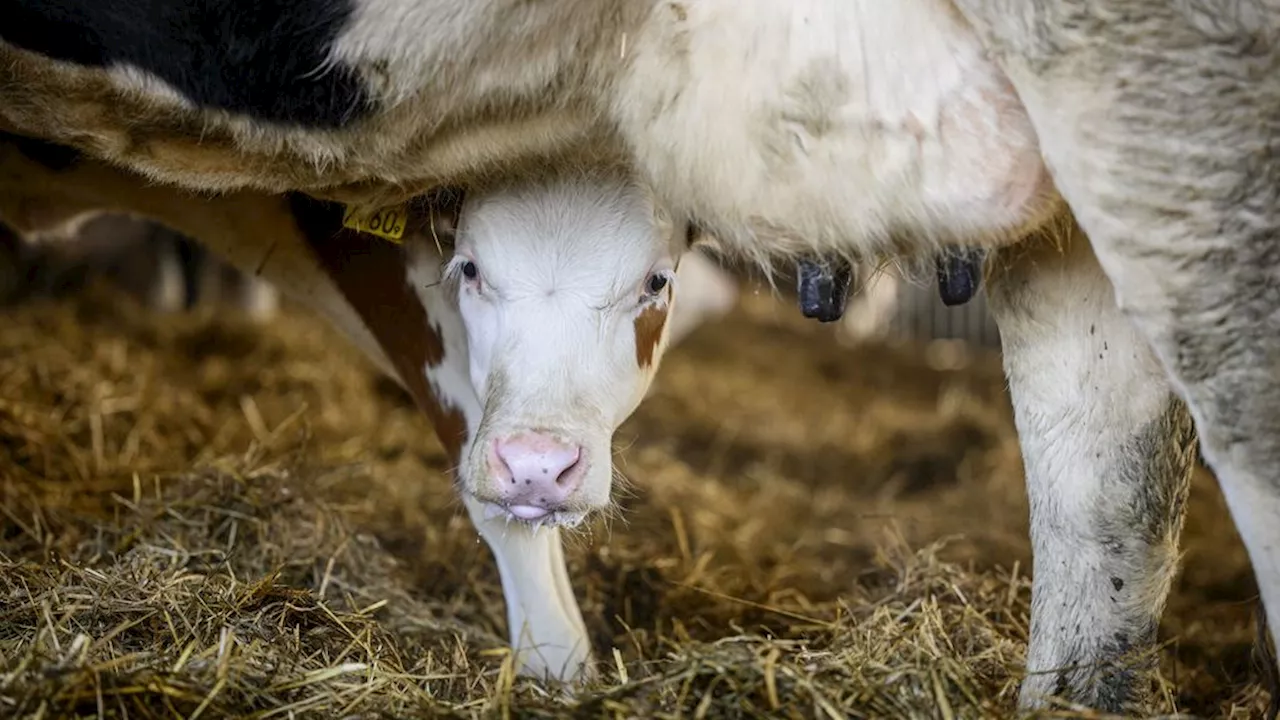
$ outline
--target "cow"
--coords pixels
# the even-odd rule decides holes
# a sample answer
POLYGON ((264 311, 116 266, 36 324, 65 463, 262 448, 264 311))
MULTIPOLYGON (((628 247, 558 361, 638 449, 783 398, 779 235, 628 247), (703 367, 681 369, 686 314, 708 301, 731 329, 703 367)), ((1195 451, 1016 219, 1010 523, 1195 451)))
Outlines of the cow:
POLYGON ((535 180, 498 181, 456 197, 436 196, 418 201, 400 217, 382 218, 377 228, 350 228, 344 208, 300 195, 280 196, 248 191, 202 200, 88 158, 52 163, 46 146, 13 137, 0 145, 0 216, 45 220, 81 216, 89 205, 106 212, 138 212, 183 231, 312 308, 346 334, 381 371, 399 382, 431 420, 454 470, 469 516, 493 552, 504 590, 511 641, 522 673, 551 678, 590 677, 590 645, 566 568, 559 535, 611 501, 613 433, 646 396, 676 324, 691 329, 725 303, 721 296, 690 293, 692 317, 681 318, 676 287, 690 276, 685 263, 697 255, 698 234, 672 220, 639 183, 610 168, 544 173, 535 180))
POLYGON ((737 255, 765 266, 806 257, 874 262, 885 256, 927 256, 956 247, 985 249, 988 302, 999 325, 1030 495, 1034 575, 1027 671, 1018 700, 1025 709, 1045 704, 1050 694, 1111 711, 1136 698, 1140 666, 1127 661, 1153 645, 1173 574, 1196 441, 1216 475, 1255 570, 1273 639, 1280 625, 1280 408, 1280 256, 1280 162, 1280 10, 1273 0, 902 0, 884 4, 827 0, 545 0, 323 0, 181 3, 12 0, 0 7, 0 130, 62 143, 161 183, 216 196, 214 206, 246 192, 293 193, 347 205, 359 219, 435 189, 575 165, 629 166, 662 204, 737 255))

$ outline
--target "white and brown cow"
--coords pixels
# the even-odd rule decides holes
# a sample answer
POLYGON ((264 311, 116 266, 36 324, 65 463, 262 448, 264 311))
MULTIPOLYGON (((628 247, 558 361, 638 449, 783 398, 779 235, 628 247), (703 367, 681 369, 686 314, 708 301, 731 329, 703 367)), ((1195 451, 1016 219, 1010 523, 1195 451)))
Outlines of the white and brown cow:
MULTIPOLYGON (((10 0, 0 6, 0 129, 69 144, 152 178, 198 191, 302 192, 366 209, 416 196, 425 190, 558 163, 619 161, 634 168, 675 216, 687 216, 744 258, 846 255, 856 260, 963 245, 990 247, 989 298, 999 324, 1026 465, 1035 560, 1028 671, 1020 703, 1037 706, 1049 692, 1101 708, 1118 709, 1134 696, 1136 672, 1126 656, 1152 645, 1173 572, 1197 430, 1251 557, 1274 635, 1280 624, 1280 247, 1280 11, 1275 0, 621 0, 326 0, 148 3, 137 0, 10 0), (1071 221, 1049 222, 1064 200, 1089 238, 1071 221)), ((249 263, 264 253, 246 239, 249 263)))
POLYGON ((589 673, 590 644, 567 574, 558 531, 609 505, 613 478, 612 435, 646 395, 666 346, 680 262, 694 239, 685 225, 674 225, 643 187, 614 170, 571 171, 468 190, 461 204, 418 201, 387 223, 396 226, 396 242, 343 226, 344 208, 300 195, 278 196, 241 191, 203 201, 85 158, 50 163, 46 146, 12 137, 0 145, 0 216, 52 218, 82 212, 85 205, 144 213, 217 247, 243 268, 252 268, 338 325, 384 372, 399 380, 430 418, 449 456, 469 515, 494 553, 504 589, 511 637, 525 673, 572 679, 589 673))

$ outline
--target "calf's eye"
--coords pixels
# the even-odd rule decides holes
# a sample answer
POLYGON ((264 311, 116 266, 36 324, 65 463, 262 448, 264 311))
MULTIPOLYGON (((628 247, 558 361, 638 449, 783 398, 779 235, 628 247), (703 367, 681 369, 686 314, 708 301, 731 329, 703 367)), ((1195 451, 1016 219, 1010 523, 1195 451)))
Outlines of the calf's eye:
POLYGON ((657 295, 667 286, 669 279, 665 273, 655 273, 649 276, 645 286, 646 292, 651 295, 657 295))
POLYGON ((478 275, 478 268, 474 262, 467 260, 462 266, 461 271, 464 277, 469 280, 475 280, 478 275))

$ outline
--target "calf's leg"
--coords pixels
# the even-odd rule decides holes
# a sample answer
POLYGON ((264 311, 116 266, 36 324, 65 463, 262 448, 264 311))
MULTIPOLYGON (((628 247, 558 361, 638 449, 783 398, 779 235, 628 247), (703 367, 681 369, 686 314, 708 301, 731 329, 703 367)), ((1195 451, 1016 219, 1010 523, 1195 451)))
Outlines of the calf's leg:
POLYGON ((510 523, 504 519, 486 519, 478 502, 469 496, 466 503, 472 520, 492 551, 500 574, 507 611, 508 629, 520 674, 564 681, 586 680, 592 676, 590 641, 568 575, 559 528, 535 528, 525 523, 510 523))
MULTIPOLYGON (((157 184, 83 156, 54 168, 25 154, 13 140, 0 138, 0 217, 15 220, 18 228, 29 232, 52 226, 89 211, 119 211, 151 218, 201 241, 244 273, 260 275, 325 318, 366 354, 380 370, 401 383, 433 420, 437 434, 456 462, 468 437, 474 437, 482 414, 468 375, 465 335, 456 308, 448 302, 438 282, 440 257, 423 257, 411 268, 402 252, 378 238, 339 236, 341 216, 312 201, 247 192, 202 197, 157 184), (438 334, 445 351, 439 365, 419 364, 423 334, 438 334), (372 303, 359 287, 380 287, 372 303)), ((544 531, 536 535, 500 521, 487 521, 470 506, 472 518, 494 553, 502 575, 512 641, 520 656, 523 673, 571 679, 580 675, 590 654, 584 626, 571 590, 557 532, 544 531)), ((432 239, 418 238, 412 248, 436 247, 432 239)))
POLYGON ((1194 456, 1194 433, 1188 412, 1171 388, 1155 355, 1115 304, 1113 290, 1097 263, 1086 239, 1068 218, 1055 232, 1001 252, 993 259, 988 299, 1001 331, 1004 357, 1024 459, 1031 518, 1034 574, 1029 648, 1020 701, 1024 707, 1042 706, 1051 695, 1114 712, 1142 699, 1142 671, 1151 666, 1151 649, 1176 565, 1178 539, 1194 456))
POLYGON ((1252 563, 1274 640, 1280 627, 1280 160, 1280 7, 1260 0, 1205 0, 1195 3, 1170 3, 1163 0, 957 0, 997 53, 1031 116, 1056 184, 1091 238, 1119 302, 1151 344, 1195 419, 1205 459, 1215 473, 1252 563))
MULTIPOLYGON (((521 674, 564 681, 584 680, 591 675, 591 647, 583 618, 570 583, 559 528, 536 528, 524 523, 511 523, 503 518, 487 518, 482 506, 470 494, 463 494, 470 518, 494 555, 502 583, 511 645, 521 674)), ((422 368, 437 403, 461 415, 464 427, 436 427, 454 465, 469 452, 469 443, 477 434, 484 412, 470 379, 467 341, 461 315, 440 281, 441 257, 436 253, 434 240, 420 236, 408 240, 408 282, 416 291, 434 332, 439 334, 444 352, 440 364, 422 368)))

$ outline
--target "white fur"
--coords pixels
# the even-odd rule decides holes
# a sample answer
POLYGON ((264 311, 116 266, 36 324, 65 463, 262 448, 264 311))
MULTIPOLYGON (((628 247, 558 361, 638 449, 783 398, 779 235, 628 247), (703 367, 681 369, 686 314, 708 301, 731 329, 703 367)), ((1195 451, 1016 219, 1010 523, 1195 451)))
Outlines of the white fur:
MULTIPOLYGON (((465 494, 463 500, 472 521, 494 554, 502 583, 511 643, 517 654, 518 667, 524 674, 568 680, 581 678, 590 672, 590 642, 565 568, 559 527, 542 528, 493 514, 475 495, 465 494)), ((433 242, 422 238, 409 244, 408 282, 414 287, 434 327, 438 328, 445 351, 443 363, 423 368, 437 401, 444 407, 458 409, 465 419, 468 439, 461 452, 465 458, 482 424, 483 408, 471 382, 467 330, 458 308, 455 286, 440 282, 444 261, 433 242)))
MULTIPOLYGON (((204 190, 246 187, 360 195, 413 195, 440 184, 464 184, 542 159, 622 156, 648 181, 657 200, 745 255, 914 253, 961 241, 999 245, 1042 218, 1055 182, 1093 240, 1102 268, 1178 393, 1188 400, 1257 571, 1274 632, 1280 632, 1277 512, 1280 398, 1273 371, 1280 363, 1273 298, 1261 289, 1275 286, 1275 163, 1278 13, 1272 0, 956 0, 964 19, 949 0, 659 0, 613 3, 596 0, 361 0, 332 57, 355 66, 386 105, 377 116, 339 131, 302 131, 209 113, 155 113, 133 123, 156 135, 170 129, 172 144, 139 142, 94 104, 131 98, 139 83, 112 99, 93 70, 77 75, 0 45, 0 126, 82 146, 149 176, 204 190), (175 131, 196 121, 232 137, 210 149, 175 131)), ((1078 265, 1079 287, 1054 282, 1052 262, 1026 278, 1045 287, 1005 306, 1006 317, 1045 318, 1008 326, 1026 344, 1007 349, 1031 489, 1047 502, 1033 521, 1042 555, 1063 564, 1041 569, 1029 655, 1034 663, 1063 659, 1111 668, 1102 681, 1058 669, 1068 695, 1114 711, 1121 708, 1134 684, 1116 669, 1123 641, 1079 645, 1082 630, 1150 627, 1151 617, 1122 618, 1106 605, 1112 582, 1087 565, 1109 546, 1133 596, 1115 605, 1150 615, 1163 601, 1168 538, 1144 539, 1145 527, 1178 525, 1181 509, 1151 502, 1151 490, 1174 480, 1147 476, 1139 455, 1160 444, 1159 427, 1135 428, 1167 394, 1149 350, 1099 297, 1105 284, 1078 265), (1105 336, 1129 353, 1112 360, 1083 352, 1099 342, 1061 312, 1084 294, 1105 336), (1114 519, 1127 492, 1137 521, 1107 542, 1081 519, 1114 519), (1038 361, 1058 370, 1064 379, 1026 374, 1038 361), (1117 490, 1110 475, 1139 468, 1117 490), (1053 572, 1088 581, 1054 585, 1053 572)), ((607 427, 638 401, 642 383, 600 384, 620 369, 619 312, 598 318, 598 335, 583 330, 585 298, 605 298, 602 284, 565 292, 559 273, 509 280, 511 305, 484 309, 475 298, 462 311, 477 330, 469 374, 504 418, 534 423, 532 379, 549 384, 554 403, 591 398, 574 429, 597 453, 607 427), (581 392, 567 377, 589 358, 581 392), (497 368, 508 381, 492 393, 497 368)), ((598 246, 565 242, 570 258, 512 253, 505 261, 598 261, 598 246)), ((1159 448, 1166 476, 1187 464, 1179 448, 1159 448)), ((608 487, 597 472, 583 497, 601 503, 608 487)), ((559 586, 543 572, 512 585, 543 589, 559 586)), ((520 237, 523 226, 509 218, 493 227, 520 237)))
MULTIPOLYGON (((371 181, 369 192, 418 194, 432 186, 507 172, 519 162, 561 155, 616 158, 628 154, 662 201, 679 214, 694 214, 706 229, 740 251, 762 256, 772 251, 868 254, 930 247, 959 239, 998 243, 1037 218, 1039 196, 1049 189, 1033 129, 1009 84, 947 0, 848 1, 690 0, 614 4, 585 0, 533 3, 514 0, 360 0, 320 74, 340 63, 357 69, 382 105, 373 117, 338 131, 279 127, 220 111, 198 111, 168 100, 170 90, 123 69, 102 78, 127 101, 149 93, 138 111, 156 113, 156 124, 191 113, 210 136, 226 130, 234 142, 219 147, 175 137, 172 146, 132 142, 99 113, 84 112, 77 95, 56 90, 85 78, 41 77, 39 85, 17 78, 0 97, 0 116, 17 128, 87 142, 116 161, 156 178, 203 189, 253 187, 277 191, 304 187, 324 194, 336 186, 371 181), (905 246, 891 246, 889 232, 909 237, 905 246)), ((27 58, 0 44, 0 60, 27 58)))
MULTIPOLYGON (((922 247, 958 237, 1001 236, 1024 226, 1046 181, 1034 132, 1011 87, 947 0, 853 1, 690 0, 651 5, 597 37, 573 3, 547 4, 537 11, 503 2, 445 3, 364 0, 334 49, 333 59, 363 68, 380 61, 386 69, 367 76, 383 98, 400 105, 415 98, 462 109, 481 98, 543 98, 543 90, 567 75, 576 79, 552 105, 589 107, 578 122, 595 134, 596 112, 617 123, 623 142, 668 205, 689 213, 744 250, 759 236, 774 242, 872 254, 887 251, 890 232, 911 232, 922 247), (592 72, 576 72, 585 45, 602 47, 592 72), (565 38, 558 43, 543 36, 558 32, 565 38)), ((529 134, 531 147, 547 140, 529 134)))
POLYGON ((579 521, 583 513, 608 505, 612 478, 611 439, 614 431, 635 409, 647 391, 662 350, 660 342, 648 367, 637 363, 636 318, 648 308, 668 308, 668 290, 648 299, 643 288, 650 275, 663 274, 673 288, 677 247, 670 232, 661 228, 656 210, 638 186, 571 175, 534 185, 518 185, 467 198, 458 226, 455 255, 449 266, 450 282, 459 288, 458 306, 467 330, 471 382, 482 401, 486 416, 462 467, 463 490, 494 502, 496 480, 488 471, 490 448, 498 438, 526 431, 549 432, 581 447, 586 474, 565 518, 579 521), (475 281, 461 277, 461 263, 471 261, 479 270, 475 281))
POLYGON ((988 234, 1020 226, 1026 219, 1026 205, 1038 190, 1041 169, 1035 135, 1012 90, 959 17, 941 0, 871 2, 703 0, 684 4, 685 16, 660 11, 627 46, 630 57, 611 107, 638 162, 668 201, 706 223, 729 241, 750 242, 758 235, 775 242, 784 233, 792 243, 873 253, 887 250, 890 231, 910 231, 926 246, 940 238, 988 234))

